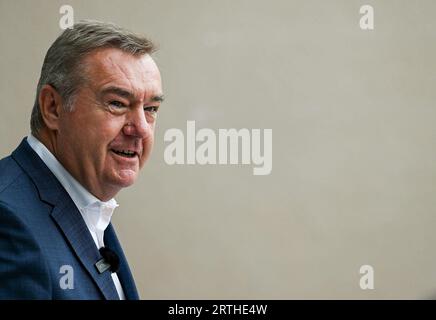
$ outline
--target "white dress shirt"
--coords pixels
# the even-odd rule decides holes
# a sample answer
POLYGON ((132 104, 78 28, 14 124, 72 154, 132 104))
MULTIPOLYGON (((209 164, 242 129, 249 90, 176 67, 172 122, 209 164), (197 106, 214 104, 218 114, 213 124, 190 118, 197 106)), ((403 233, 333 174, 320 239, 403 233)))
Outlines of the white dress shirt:
MULTIPOLYGON (((71 175, 45 146, 36 138, 32 134, 28 134, 27 141, 31 147, 39 156, 55 176, 67 192, 79 210, 92 237, 98 249, 104 246, 103 238, 105 230, 109 224, 114 210, 118 205, 114 198, 106 202, 102 202, 88 191, 75 179, 71 175)), ((118 277, 114 271, 111 275, 120 299, 125 301, 125 295, 118 277)))

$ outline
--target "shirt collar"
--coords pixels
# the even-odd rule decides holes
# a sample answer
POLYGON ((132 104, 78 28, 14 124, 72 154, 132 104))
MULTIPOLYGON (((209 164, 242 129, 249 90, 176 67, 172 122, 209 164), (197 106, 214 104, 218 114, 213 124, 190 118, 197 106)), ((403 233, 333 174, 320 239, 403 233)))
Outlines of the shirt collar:
POLYGON ((98 217, 92 218, 84 216, 85 222, 91 222, 94 227, 99 223, 98 229, 102 228, 105 229, 110 222, 113 211, 118 205, 115 199, 104 202, 98 199, 87 190, 69 173, 49 150, 45 145, 41 143, 38 139, 31 134, 28 135, 27 141, 31 147, 39 156, 58 180, 67 192, 75 204, 82 214, 85 212, 96 212, 95 209, 99 213, 98 217))

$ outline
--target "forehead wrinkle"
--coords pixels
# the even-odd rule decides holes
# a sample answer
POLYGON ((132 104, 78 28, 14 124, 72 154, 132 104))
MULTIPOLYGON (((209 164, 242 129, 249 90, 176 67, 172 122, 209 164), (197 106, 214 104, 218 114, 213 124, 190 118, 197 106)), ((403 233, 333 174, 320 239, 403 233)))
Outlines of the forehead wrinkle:
POLYGON ((122 52, 115 52, 111 54, 104 51, 100 51, 88 57, 88 61, 93 74, 98 89, 112 86, 121 88, 132 93, 136 101, 143 102, 148 99, 152 102, 154 97, 162 95, 160 87, 160 73, 154 62, 150 56, 134 57, 122 52), (132 59, 125 59, 126 63, 119 59, 125 54, 132 59), (148 59, 152 60, 152 64, 149 63, 148 59))
POLYGON ((109 55, 108 60, 112 67, 112 70, 118 70, 120 74, 124 75, 124 80, 126 80, 129 84, 129 90, 127 90, 131 92, 135 95, 135 91, 134 79, 131 79, 135 76, 129 74, 129 65, 127 64, 121 65, 115 61, 113 57, 109 55))
MULTIPOLYGON (((113 69, 119 70, 119 73, 123 75, 123 79, 128 83, 127 87, 128 91, 132 93, 135 100, 136 101, 144 102, 147 98, 149 92, 155 96, 154 91, 156 91, 156 85, 153 83, 155 76, 153 76, 153 72, 147 68, 141 60, 132 60, 135 62, 131 64, 120 64, 115 61, 113 57, 108 57, 109 62, 113 69), (135 70, 140 70, 140 68, 134 68, 134 64, 139 64, 146 70, 143 72, 139 72, 135 70)), ((118 77, 114 80, 120 80, 118 77)))
POLYGON ((154 79, 146 79, 143 83, 143 88, 140 88, 134 84, 135 81, 130 78, 126 76, 127 83, 123 81, 120 83, 119 79, 112 76, 110 80, 106 82, 105 87, 115 87, 120 88, 131 93, 134 101, 144 103, 148 101, 151 102, 160 102, 164 99, 160 98, 164 95, 160 91, 159 86, 154 79))

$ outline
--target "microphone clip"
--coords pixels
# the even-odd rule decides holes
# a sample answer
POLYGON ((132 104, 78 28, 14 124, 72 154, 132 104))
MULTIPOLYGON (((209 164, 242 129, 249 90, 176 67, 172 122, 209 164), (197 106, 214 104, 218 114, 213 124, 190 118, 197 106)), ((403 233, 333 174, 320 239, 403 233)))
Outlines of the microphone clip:
POLYGON ((95 266, 100 274, 104 273, 105 271, 109 270, 113 273, 114 272, 118 272, 120 263, 118 255, 113 251, 107 247, 103 247, 99 249, 100 255, 101 253, 102 258, 95 263, 95 266))

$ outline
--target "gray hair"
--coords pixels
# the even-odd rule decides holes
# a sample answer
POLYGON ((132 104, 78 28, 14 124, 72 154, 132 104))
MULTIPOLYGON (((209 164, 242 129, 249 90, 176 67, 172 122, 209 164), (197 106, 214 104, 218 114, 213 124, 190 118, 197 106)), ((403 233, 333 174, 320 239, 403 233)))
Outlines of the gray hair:
POLYGON ((84 20, 74 24, 73 29, 66 29, 54 42, 48 50, 44 60, 37 88, 35 100, 31 115, 30 125, 32 134, 37 135, 40 129, 44 127, 44 121, 40 110, 39 101, 40 92, 43 86, 48 84, 54 87, 59 93, 63 101, 63 107, 71 112, 75 94, 81 82, 85 80, 83 66, 81 63, 85 55, 96 49, 103 48, 117 48, 133 55, 137 55, 150 54, 156 50, 155 45, 148 39, 113 24, 89 20, 84 20))

